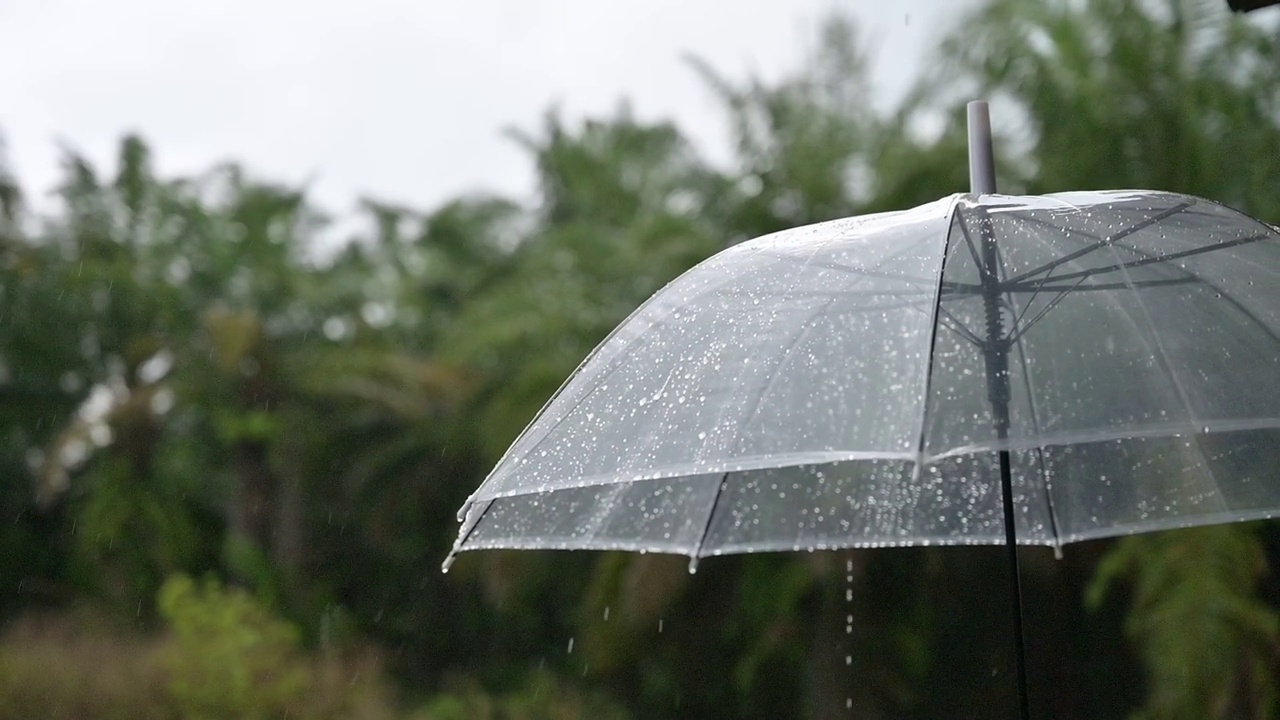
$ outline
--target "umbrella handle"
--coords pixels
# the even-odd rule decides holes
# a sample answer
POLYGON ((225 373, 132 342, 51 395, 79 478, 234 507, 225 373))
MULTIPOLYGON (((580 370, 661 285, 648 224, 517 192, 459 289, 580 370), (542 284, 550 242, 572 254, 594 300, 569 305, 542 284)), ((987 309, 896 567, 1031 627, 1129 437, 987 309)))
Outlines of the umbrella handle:
POLYGON ((996 193, 996 188, 992 134, 988 102, 981 100, 976 100, 967 103, 969 164, 971 193, 978 195, 996 193))

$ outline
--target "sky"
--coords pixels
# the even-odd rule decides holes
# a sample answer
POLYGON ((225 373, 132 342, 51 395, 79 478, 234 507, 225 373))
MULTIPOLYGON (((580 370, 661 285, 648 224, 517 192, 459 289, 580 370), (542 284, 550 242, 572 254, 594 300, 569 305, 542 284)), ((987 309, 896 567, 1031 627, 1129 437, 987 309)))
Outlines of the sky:
POLYGON ((312 197, 328 210, 343 214, 365 195, 426 210, 462 193, 486 189, 525 199, 532 194, 532 169, 523 151, 502 133, 506 127, 537 129, 547 108, 557 104, 568 119, 609 114, 625 96, 642 119, 673 118, 713 160, 725 156, 723 119, 713 99, 682 58, 692 52, 731 77, 776 78, 799 66, 814 42, 819 21, 830 9, 843 9, 858 20, 871 50, 878 102, 891 102, 913 77, 921 58, 934 48, 956 3, 931 0, 608 0, 112 0, 0 0, 0 124, 12 168, 38 208, 58 177, 59 142, 74 147, 104 169, 110 168, 121 135, 136 130, 151 144, 161 174, 193 173, 234 158, 265 179, 310 184, 312 197))

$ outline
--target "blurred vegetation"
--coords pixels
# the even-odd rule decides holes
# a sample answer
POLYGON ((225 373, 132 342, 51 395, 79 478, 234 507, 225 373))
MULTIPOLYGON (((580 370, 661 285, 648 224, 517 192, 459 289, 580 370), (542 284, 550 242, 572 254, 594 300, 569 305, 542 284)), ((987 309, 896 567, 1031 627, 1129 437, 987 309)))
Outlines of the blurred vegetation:
MULTIPOLYGON (((1184 0, 986 0, 940 41, 936 60, 899 108, 877 111, 858 28, 841 16, 818 27, 809 64, 780 81, 734 80, 694 57, 689 64, 721 103, 736 151, 729 167, 710 165, 674 124, 640 122, 623 103, 613 115, 572 123, 551 112, 536 130, 512 132, 539 172, 536 203, 472 194, 427 211, 364 201, 368 230, 327 259, 314 249, 330 218, 299 189, 272 184, 231 163, 190 178, 158 177, 143 138, 124 138, 115 167, 104 171, 67 149, 58 211, 38 216, 25 208, 17 180, 0 165, 0 464, 7 481, 0 490, 0 718, 552 718, 1011 717, 1014 706, 1003 558, 989 550, 929 549, 724 558, 690 578, 679 559, 641 555, 492 552, 465 556, 447 577, 438 568, 457 528, 453 513, 514 437, 592 347, 654 290, 729 243, 802 223, 913 205, 968 187, 962 103, 980 93, 994 98, 1004 191, 1139 187, 1192 192, 1280 222, 1280 33, 1275 22, 1230 16, 1220 2, 1184 0)), ((1280 714, 1280 526, 1264 523, 1073 546, 1064 559, 1024 552, 1034 704, 1045 718, 1271 718, 1280 714)))

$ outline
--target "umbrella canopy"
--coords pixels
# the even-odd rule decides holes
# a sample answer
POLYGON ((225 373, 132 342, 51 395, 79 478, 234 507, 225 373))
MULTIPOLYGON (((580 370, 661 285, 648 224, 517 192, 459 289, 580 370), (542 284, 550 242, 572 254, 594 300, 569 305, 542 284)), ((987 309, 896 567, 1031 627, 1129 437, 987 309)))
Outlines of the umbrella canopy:
POLYGON ((537 416, 458 515, 463 526, 443 568, 461 551, 485 548, 585 548, 687 553, 693 573, 701 556, 773 550, 1000 543, 1007 545, 1020 717, 1030 718, 1017 544, 1050 545, 1161 529, 1265 518, 1280 513, 1280 230, 1203 199, 1163 192, 1121 191, 1028 197, 996 196, 988 104, 968 104, 971 192, 914 209, 829 222, 766 236, 719 253, 662 289, 599 346, 537 416))
POLYGON ((483 548, 589 548, 681 553, 694 557, 753 551, 1006 542, 1005 511, 1011 510, 1017 543, 1051 545, 1164 528, 1271 517, 1280 507, 1280 231, 1213 202, 1168 192, 1124 191, 1029 197, 958 195, 908 211, 858 217, 789 230, 737 245, 700 264, 656 294, 595 350, 531 424, 467 503, 455 552, 483 548), (1010 480, 1011 508, 1002 500, 1002 454, 1010 480))

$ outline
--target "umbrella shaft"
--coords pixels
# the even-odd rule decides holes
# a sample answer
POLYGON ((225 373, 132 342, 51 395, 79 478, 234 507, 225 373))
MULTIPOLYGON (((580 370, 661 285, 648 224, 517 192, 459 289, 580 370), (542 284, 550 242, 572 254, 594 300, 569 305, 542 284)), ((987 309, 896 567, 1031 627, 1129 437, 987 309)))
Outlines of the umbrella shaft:
POLYGON ((989 218, 984 215, 978 220, 982 239, 982 256, 981 281, 986 336, 983 344, 988 390, 996 433, 999 439, 1006 440, 1010 423, 1009 410, 1010 399, 1009 362, 1010 341, 1005 332, 1004 321, 1001 311, 1001 296, 999 272, 999 256, 989 218))
MULTIPOLYGON (((982 240, 982 257, 981 280, 986 336, 983 343, 984 359, 993 423, 998 440, 1007 441, 1010 424, 1010 401, 1009 355, 1012 343, 1006 334, 1001 309, 999 258, 994 234, 989 217, 980 216, 979 223, 982 240)), ((1012 480, 1012 460, 1010 450, 999 450, 1003 513, 1010 577, 1010 595, 1015 641, 1015 660, 1019 697, 1019 711, 1021 720, 1029 720, 1030 716, 1026 671, 1024 623, 1012 480)))
POLYGON ((1012 491, 1011 453, 1007 450, 1001 450, 999 456, 1007 547, 1008 551, 1012 610, 1015 639, 1015 662, 1017 677, 1021 720, 1029 720, 1030 714, 1026 667, 1024 623, 1022 593, 1015 528, 1015 518, 1012 491))

